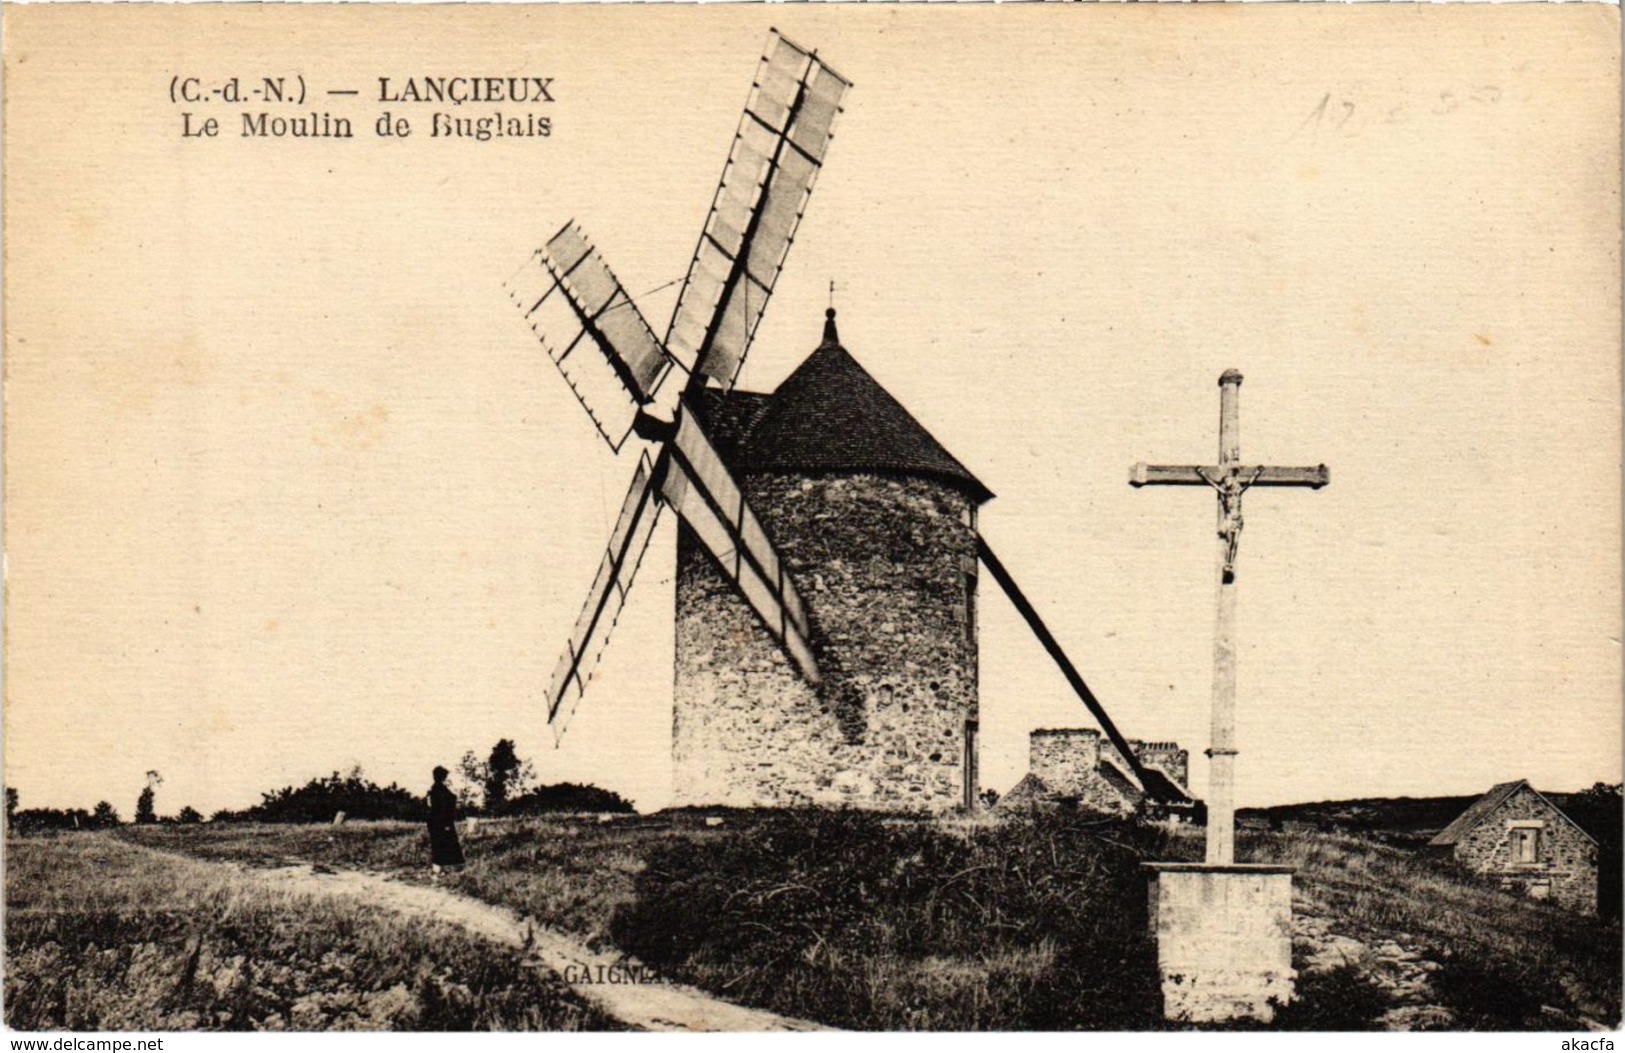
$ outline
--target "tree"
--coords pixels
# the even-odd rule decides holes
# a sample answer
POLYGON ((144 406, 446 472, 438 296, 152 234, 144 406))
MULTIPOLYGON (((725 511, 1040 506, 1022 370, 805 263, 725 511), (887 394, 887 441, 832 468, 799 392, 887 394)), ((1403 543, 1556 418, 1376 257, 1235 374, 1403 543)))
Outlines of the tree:
POLYGON ((149 770, 146 774, 146 785, 138 797, 135 818, 135 822, 139 824, 149 824, 158 822, 154 806, 155 790, 157 786, 162 785, 163 779, 157 770, 149 770))
POLYGON ((484 805, 487 811, 494 814, 500 811, 511 797, 521 795, 534 776, 531 765, 517 756, 512 739, 503 738, 496 743, 486 764, 485 793, 484 805))
POLYGON ((484 761, 472 750, 465 752, 448 784, 456 796, 459 808, 464 811, 482 810, 491 815, 504 814, 509 803, 532 788, 535 780, 534 768, 531 763, 518 757, 513 740, 505 738, 497 742, 484 761))
POLYGON ((486 762, 481 762, 473 750, 469 750, 461 757, 456 770, 448 781, 449 786, 456 796, 459 809, 464 812, 475 810, 479 807, 481 798, 488 779, 488 766, 486 762))
POLYGON ((197 810, 190 806, 185 806, 178 813, 176 817, 176 821, 183 824, 201 823, 203 817, 197 810))
POLYGON ((97 803, 90 817, 89 825, 93 828, 102 828, 120 825, 122 821, 116 811, 110 803, 104 800, 97 803))

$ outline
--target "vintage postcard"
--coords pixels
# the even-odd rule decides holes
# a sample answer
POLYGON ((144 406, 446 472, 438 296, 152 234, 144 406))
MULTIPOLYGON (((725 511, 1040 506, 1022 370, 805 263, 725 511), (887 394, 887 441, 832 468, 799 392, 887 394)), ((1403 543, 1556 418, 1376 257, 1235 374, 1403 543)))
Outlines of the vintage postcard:
POLYGON ((1616 5, 9 5, 4 12, 5 1027, 20 1032, 383 1031, 1546 1031, 1596 1049, 1621 1022, 1621 458, 1619 11, 1616 5))

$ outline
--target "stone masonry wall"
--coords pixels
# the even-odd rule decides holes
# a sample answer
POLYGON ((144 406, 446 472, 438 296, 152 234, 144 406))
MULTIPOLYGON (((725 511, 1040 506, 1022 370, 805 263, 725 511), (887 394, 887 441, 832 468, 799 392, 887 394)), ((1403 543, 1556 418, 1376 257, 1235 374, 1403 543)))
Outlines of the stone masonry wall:
POLYGON ((1171 778, 1182 788, 1188 789, 1188 752, 1173 742, 1145 742, 1130 739, 1129 745, 1142 765, 1147 768, 1159 771, 1171 778))
POLYGON ((1101 734, 1093 729, 1036 729, 1029 734, 1029 772, 1036 776, 1054 793, 1061 796, 1081 796, 1088 784, 1099 779, 1098 771, 1101 749, 1101 734))
POLYGON ((1101 773, 1102 751, 1115 758, 1117 752, 1107 743, 1103 744, 1101 733, 1095 729, 1073 728, 1069 729, 1038 729, 1031 732, 1029 742, 1029 772, 1040 780, 1048 791, 1057 798, 1074 798, 1086 809, 1109 814, 1130 814, 1138 806, 1141 795, 1130 787, 1121 787, 1109 781, 1101 773))
POLYGON ((739 481, 807 606, 824 683, 815 689, 802 680, 735 589, 685 529, 679 533, 676 591, 676 672, 673 751, 675 804, 748 806, 833 805, 920 812, 948 811, 963 803, 966 723, 977 718, 976 644, 969 626, 965 567, 975 565, 975 535, 968 523, 972 501, 956 489, 927 480, 873 475, 813 476, 745 475, 739 481))
POLYGON ((1455 858, 1474 871, 1499 879, 1504 886, 1530 892, 1543 888, 1553 901, 1580 912, 1595 913, 1597 906, 1597 873, 1596 846, 1549 802, 1526 786, 1518 790, 1455 845, 1455 858), (1521 863, 1514 861, 1512 837, 1513 824, 1522 821, 1541 821, 1538 862, 1521 863))

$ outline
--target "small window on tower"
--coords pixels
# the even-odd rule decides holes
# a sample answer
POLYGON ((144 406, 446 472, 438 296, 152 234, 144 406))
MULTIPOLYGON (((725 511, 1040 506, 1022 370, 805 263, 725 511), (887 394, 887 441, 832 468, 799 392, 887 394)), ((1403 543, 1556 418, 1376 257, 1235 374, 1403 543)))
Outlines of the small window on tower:
POLYGON ((976 639, 976 596, 977 576, 973 573, 966 572, 964 576, 965 591, 964 606, 964 621, 967 641, 974 643, 976 639))

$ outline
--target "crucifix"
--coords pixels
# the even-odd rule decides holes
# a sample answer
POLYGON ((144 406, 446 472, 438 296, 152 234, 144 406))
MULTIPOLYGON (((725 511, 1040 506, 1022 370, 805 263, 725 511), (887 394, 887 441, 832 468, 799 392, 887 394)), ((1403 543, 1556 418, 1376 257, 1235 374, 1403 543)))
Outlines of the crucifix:
POLYGON ((1234 799, 1236 650, 1235 641, 1236 586, 1235 571, 1237 548, 1242 527, 1242 495, 1253 486, 1321 488, 1329 482, 1327 466, 1303 467, 1254 466, 1241 464, 1239 446, 1239 388, 1243 380, 1241 372, 1231 368, 1220 375, 1220 428, 1218 464, 1213 466, 1135 464, 1129 482, 1136 487, 1151 485, 1206 485, 1217 495, 1217 594, 1210 745, 1206 752, 1210 760, 1205 860, 1208 865, 1227 866, 1234 864, 1234 799))

